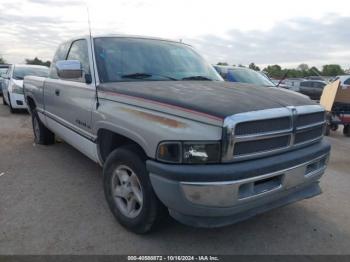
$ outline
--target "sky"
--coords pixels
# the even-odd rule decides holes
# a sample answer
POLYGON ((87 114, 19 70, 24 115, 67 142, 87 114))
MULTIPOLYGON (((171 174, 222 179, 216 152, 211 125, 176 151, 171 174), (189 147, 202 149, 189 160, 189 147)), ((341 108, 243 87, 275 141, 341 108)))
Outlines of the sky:
POLYGON ((11 63, 22 63, 27 58, 39 57, 44 60, 51 60, 57 46, 61 42, 73 37, 88 34, 87 6, 90 14, 92 34, 127 34, 151 36, 180 40, 193 46, 211 63, 224 62, 247 65, 251 62, 263 67, 269 64, 279 64, 285 67, 291 68, 303 63, 320 67, 324 64, 336 63, 342 65, 345 69, 350 68, 350 1, 346 0, 319 1, 311 0, 265 0, 261 1, 255 0, 238 1, 230 0, 88 0, 0 0, 0 55, 11 63))

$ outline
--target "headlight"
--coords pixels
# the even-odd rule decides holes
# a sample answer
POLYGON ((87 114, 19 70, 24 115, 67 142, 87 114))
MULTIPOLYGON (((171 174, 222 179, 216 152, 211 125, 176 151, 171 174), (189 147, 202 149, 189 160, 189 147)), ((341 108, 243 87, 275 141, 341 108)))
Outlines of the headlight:
POLYGON ((15 84, 12 86, 12 92, 18 94, 24 94, 23 89, 23 87, 21 86, 19 86, 15 84))
POLYGON ((163 162, 174 163, 199 164, 214 163, 220 162, 221 153, 221 149, 220 142, 163 142, 158 146, 157 155, 157 159, 163 162))

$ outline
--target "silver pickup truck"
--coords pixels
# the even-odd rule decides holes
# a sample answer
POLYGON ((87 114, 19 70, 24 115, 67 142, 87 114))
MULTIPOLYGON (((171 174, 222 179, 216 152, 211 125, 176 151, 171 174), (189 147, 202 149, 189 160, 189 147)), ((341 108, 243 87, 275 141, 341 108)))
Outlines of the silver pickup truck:
POLYGON ((136 233, 147 233, 157 224, 160 218, 168 213, 177 220, 185 224, 202 227, 217 227, 234 223, 271 209, 320 194, 319 179, 323 175, 329 158, 330 146, 323 138, 325 126, 325 110, 305 96, 276 88, 224 82, 214 69, 189 45, 167 40, 142 37, 115 35, 117 36, 79 37, 61 44, 55 54, 48 78, 30 76, 24 79, 24 93, 32 118, 35 143, 48 145, 55 143, 55 134, 103 167, 103 183, 106 199, 114 216, 123 226, 136 233))

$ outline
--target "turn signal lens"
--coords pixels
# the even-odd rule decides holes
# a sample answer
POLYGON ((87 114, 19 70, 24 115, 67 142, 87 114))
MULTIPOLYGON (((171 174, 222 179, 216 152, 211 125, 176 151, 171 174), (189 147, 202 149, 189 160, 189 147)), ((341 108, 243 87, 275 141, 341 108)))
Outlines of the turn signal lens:
POLYGON ((163 142, 165 143, 161 143, 158 147, 157 154, 157 159, 164 162, 179 163, 181 162, 181 143, 177 142, 163 142))

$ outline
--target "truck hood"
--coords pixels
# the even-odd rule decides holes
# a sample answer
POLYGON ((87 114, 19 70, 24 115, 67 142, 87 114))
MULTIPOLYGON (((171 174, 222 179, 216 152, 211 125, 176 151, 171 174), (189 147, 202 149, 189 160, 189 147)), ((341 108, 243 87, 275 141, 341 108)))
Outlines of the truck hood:
POLYGON ((174 106, 206 114, 223 119, 228 116, 239 113, 290 106, 310 105, 315 104, 308 97, 294 92, 273 87, 263 87, 240 83, 212 81, 144 81, 142 82, 131 82, 103 83, 98 86, 98 90, 107 93, 113 93, 149 100, 167 105, 174 106))

